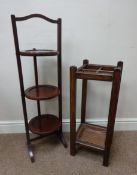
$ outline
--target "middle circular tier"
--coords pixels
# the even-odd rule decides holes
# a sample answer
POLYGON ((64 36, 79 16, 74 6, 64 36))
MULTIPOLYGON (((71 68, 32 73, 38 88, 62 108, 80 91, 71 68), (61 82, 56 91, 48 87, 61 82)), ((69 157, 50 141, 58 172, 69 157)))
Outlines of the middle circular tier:
POLYGON ((37 100, 44 100, 53 98, 59 95, 59 90, 56 86, 50 85, 39 85, 38 87, 34 86, 31 87, 25 90, 25 95, 28 99, 37 100))

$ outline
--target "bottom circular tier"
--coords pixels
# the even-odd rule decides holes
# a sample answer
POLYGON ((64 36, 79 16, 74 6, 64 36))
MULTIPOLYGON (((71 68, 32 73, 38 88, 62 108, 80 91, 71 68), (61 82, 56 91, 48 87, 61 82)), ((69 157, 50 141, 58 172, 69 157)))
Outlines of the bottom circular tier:
POLYGON ((61 124, 59 120, 56 116, 49 114, 43 114, 45 115, 37 116, 33 118, 29 121, 29 128, 31 132, 36 134, 43 135, 49 134, 54 132, 58 130, 61 124))

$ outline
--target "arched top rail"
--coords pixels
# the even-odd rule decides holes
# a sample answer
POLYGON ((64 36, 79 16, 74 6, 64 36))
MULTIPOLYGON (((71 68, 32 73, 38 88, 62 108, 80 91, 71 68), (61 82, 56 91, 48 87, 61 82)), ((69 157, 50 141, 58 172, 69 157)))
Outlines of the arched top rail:
POLYGON ((56 20, 52 19, 40 14, 32 14, 30 15, 29 15, 21 17, 15 17, 15 15, 11 15, 11 17, 15 19, 15 21, 23 21, 33 18, 41 18, 51 23, 60 23, 58 22, 62 20, 59 18, 56 20))

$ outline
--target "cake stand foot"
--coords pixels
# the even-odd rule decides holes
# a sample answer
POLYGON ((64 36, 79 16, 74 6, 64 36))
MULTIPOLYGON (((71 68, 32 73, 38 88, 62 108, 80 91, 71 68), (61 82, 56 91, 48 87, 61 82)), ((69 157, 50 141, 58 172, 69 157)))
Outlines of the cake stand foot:
POLYGON ((33 164, 35 162, 34 155, 32 149, 32 145, 28 144, 30 145, 27 145, 28 149, 28 153, 31 161, 33 164))
POLYGON ((63 133, 58 133, 58 135, 59 139, 65 148, 69 147, 68 146, 64 136, 63 133))

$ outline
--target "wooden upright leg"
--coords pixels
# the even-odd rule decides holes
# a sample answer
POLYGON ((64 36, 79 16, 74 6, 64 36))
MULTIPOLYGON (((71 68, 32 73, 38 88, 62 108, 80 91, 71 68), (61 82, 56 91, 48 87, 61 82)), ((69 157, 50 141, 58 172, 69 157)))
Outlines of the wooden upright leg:
POLYGON ((35 161, 34 158, 33 152, 31 148, 31 144, 29 130, 28 121, 27 110, 25 97, 24 90, 23 74, 22 71, 21 60, 19 55, 17 55, 17 60, 18 70, 20 85, 21 95, 22 103, 23 111, 25 126, 26 134, 27 144, 29 156, 31 160, 31 162, 34 162, 35 161))
MULTIPOLYGON (((117 65, 117 68, 121 70, 119 74, 119 82, 117 84, 118 87, 116 88, 118 88, 117 101, 118 102, 119 93, 121 80, 122 73, 123 67, 123 62, 119 61, 117 65)), ((114 128, 113 126, 113 130, 112 130, 110 138, 111 138, 111 145, 112 143, 114 130, 114 128)), ((117 111, 117 106, 116 109, 117 111)), ((116 113, 115 116, 116 118, 116 113)))
MULTIPOLYGON (((85 118, 86 110, 86 106, 87 92, 87 79, 83 79, 82 82, 82 92, 81 107, 81 123, 85 123, 85 118)), ((88 64, 89 63, 88 60, 83 60, 83 66, 85 66, 85 68, 88 64)))
POLYGON ((71 67, 70 68, 70 154, 74 156, 76 153, 76 143, 75 145, 76 139, 76 75, 77 67, 73 66, 71 67))
POLYGON ((103 162, 103 164, 104 166, 108 166, 108 164, 110 152, 111 145, 113 136, 115 120, 117 108, 118 99, 120 86, 121 74, 121 69, 122 68, 118 67, 114 70, 114 74, 112 86, 111 97, 109 113, 108 120, 107 133, 106 135, 105 148, 103 162))

